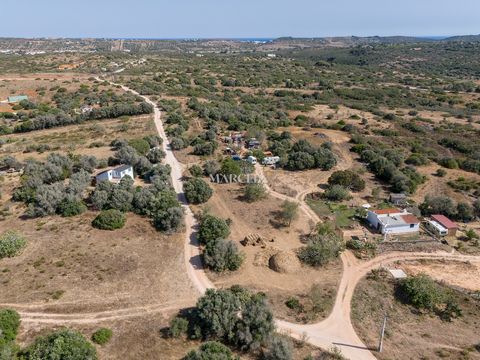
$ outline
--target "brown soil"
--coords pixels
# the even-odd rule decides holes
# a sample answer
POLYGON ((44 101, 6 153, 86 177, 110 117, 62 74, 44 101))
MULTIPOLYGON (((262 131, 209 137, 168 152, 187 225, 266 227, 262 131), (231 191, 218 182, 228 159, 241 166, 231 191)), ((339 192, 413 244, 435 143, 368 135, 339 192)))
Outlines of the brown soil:
POLYGON ((183 235, 165 236, 154 230, 147 219, 129 214, 126 226, 122 229, 112 232, 97 230, 90 225, 95 213, 88 213, 72 218, 49 217, 36 220, 21 220, 13 216, 0 223, 0 231, 14 229, 24 235, 28 240, 28 245, 20 256, 13 258, 0 260, 2 290, 0 294, 0 303, 30 304, 45 305, 60 312, 94 312, 134 306, 154 304, 167 304, 175 301, 193 299, 196 292, 192 289, 184 269, 183 246, 183 235))
POLYGON ((412 261, 400 263, 401 268, 409 274, 414 275, 421 273, 425 273, 438 281, 444 282, 450 285, 473 291, 480 291, 480 268, 478 265, 466 262, 464 263, 457 262, 451 263, 440 261, 430 261, 426 262, 422 261, 412 261))
MULTIPOLYGON (((282 201, 270 196, 263 200, 251 204, 241 201, 241 186, 236 184, 214 185, 215 194, 205 206, 212 214, 227 219, 232 219, 230 239, 236 242, 241 250, 245 253, 246 257, 241 269, 233 273, 221 275, 210 273, 210 277, 218 287, 227 287, 237 284, 266 293, 273 305, 276 316, 292 319, 293 314, 288 314, 285 302, 290 296, 304 296, 315 282, 321 284, 324 291, 333 301, 342 272, 341 262, 337 261, 317 270, 306 266, 301 266, 300 271, 289 273, 279 273, 269 268, 268 258, 279 251, 293 252, 303 245, 300 240, 301 235, 309 232, 312 225, 306 216, 300 212, 297 220, 293 222, 290 228, 282 227, 276 227, 274 220, 274 213, 279 210, 282 201), (258 233, 267 240, 267 248, 263 249, 258 246, 243 246, 239 243, 247 234, 258 233), (263 261, 258 259, 264 252, 268 252, 263 261), (273 243, 268 241, 274 239, 273 243)), ((331 308, 327 308, 320 316, 327 316, 331 308)))
POLYGON ((438 316, 427 314, 419 314, 410 306, 400 303, 394 296, 394 281, 389 278, 377 280, 363 279, 358 285, 352 302, 352 321, 359 336, 370 347, 377 349, 381 324, 386 310, 388 315, 383 353, 376 353, 377 359, 432 359, 436 358, 455 359, 480 359, 480 354, 475 348, 479 341, 478 336, 478 323, 480 319, 480 302, 457 292, 457 297, 464 316, 451 322, 442 321, 438 316))

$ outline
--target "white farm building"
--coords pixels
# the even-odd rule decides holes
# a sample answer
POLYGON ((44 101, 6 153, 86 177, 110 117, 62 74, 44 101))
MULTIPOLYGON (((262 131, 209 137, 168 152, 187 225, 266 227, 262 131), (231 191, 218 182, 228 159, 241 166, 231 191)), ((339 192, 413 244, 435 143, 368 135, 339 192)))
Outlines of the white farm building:
POLYGON ((119 167, 101 172, 95 177, 96 181, 97 182, 104 181, 117 182, 127 175, 134 179, 133 167, 130 165, 121 165, 119 167))
POLYGON ((416 233, 420 231, 420 221, 413 215, 407 212, 391 208, 393 209, 385 209, 368 211, 367 220, 372 228, 383 234, 387 234, 398 235, 416 233))

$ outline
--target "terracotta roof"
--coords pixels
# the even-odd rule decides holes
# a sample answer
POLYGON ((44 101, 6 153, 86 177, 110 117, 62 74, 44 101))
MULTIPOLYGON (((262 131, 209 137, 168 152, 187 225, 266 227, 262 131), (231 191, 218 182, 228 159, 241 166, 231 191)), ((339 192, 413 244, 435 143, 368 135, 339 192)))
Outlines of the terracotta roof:
POLYGON ((443 215, 432 215, 431 218, 439 223, 443 226, 448 229, 457 229, 458 227, 456 224, 445 216, 443 215))
POLYGON ((418 218, 411 214, 407 214, 405 215, 401 215, 401 218, 408 224, 418 224, 421 222, 418 219, 418 218))
POLYGON ((373 212, 378 215, 398 214, 402 212, 401 211, 397 209, 393 208, 388 208, 390 209, 384 209, 374 210, 373 212))

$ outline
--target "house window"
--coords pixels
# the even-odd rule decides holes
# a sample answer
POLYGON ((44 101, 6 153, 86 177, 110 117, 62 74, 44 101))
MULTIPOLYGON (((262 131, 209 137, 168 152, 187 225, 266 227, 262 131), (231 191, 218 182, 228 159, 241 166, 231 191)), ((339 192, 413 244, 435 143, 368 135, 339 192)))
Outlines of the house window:
POLYGON ((410 224, 410 228, 414 228, 415 224, 410 224))

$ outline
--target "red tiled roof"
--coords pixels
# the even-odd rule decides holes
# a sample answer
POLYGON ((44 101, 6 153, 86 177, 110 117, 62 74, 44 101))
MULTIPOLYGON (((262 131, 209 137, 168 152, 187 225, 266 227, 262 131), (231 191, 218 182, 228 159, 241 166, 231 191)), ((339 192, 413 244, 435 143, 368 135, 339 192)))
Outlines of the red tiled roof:
POLYGON ((408 224, 419 224, 420 222, 414 215, 410 214, 405 214, 407 215, 401 215, 401 218, 408 224))
POLYGON ((458 227, 456 224, 445 216, 443 215, 432 215, 431 218, 439 223, 443 226, 448 229, 457 229, 458 227))
POLYGON ((388 208, 390 209, 384 209, 374 210, 373 212, 378 215, 382 215, 395 214, 401 213, 401 211, 397 209, 393 208, 388 208))

